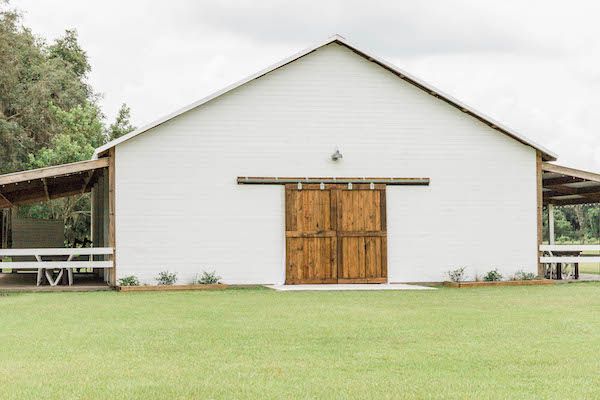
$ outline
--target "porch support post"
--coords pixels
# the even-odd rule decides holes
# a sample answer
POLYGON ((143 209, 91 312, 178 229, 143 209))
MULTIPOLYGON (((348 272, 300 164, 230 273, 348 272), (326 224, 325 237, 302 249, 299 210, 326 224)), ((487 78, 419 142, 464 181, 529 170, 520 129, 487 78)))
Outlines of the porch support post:
POLYGON ((549 238, 549 244, 553 245, 554 243, 555 245, 555 229, 554 210, 554 206, 551 202, 549 205, 548 203, 548 216, 549 238))
MULTIPOLYGON (((555 231, 554 210, 554 206, 551 202, 548 205, 548 217, 549 239, 549 244, 555 244, 555 231)), ((560 264, 556 264, 552 263, 550 266, 550 279, 552 279, 553 269, 556 268, 556 279, 560 279, 561 272, 560 271, 560 264)))
POLYGON ((109 150, 108 180, 108 208, 109 212, 108 235, 108 245, 114 249, 112 257, 113 265, 112 271, 109 274, 109 284, 116 286, 116 256, 117 258, 116 241, 115 208, 116 208, 115 199, 115 162, 116 152, 114 147, 109 150))
POLYGON ((544 267, 540 260, 542 253, 540 250, 540 246, 542 243, 542 235, 543 231, 542 227, 543 223, 542 217, 543 211, 543 183, 542 156, 540 151, 536 151, 536 195, 537 227, 537 240, 536 257, 538 276, 544 276, 544 267))

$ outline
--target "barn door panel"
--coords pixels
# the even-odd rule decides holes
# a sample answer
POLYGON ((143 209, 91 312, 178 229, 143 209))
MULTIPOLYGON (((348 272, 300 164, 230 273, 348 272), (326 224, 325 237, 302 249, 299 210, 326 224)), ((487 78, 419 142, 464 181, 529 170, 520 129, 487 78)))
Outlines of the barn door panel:
POLYGON ((337 283, 337 256, 336 215, 336 193, 330 188, 321 189, 320 185, 305 185, 300 189, 294 185, 286 185, 286 284, 313 283, 337 283))
POLYGON ((345 185, 303 185, 300 189, 295 185, 286 185, 286 284, 317 283, 379 283, 387 281, 387 252, 385 198, 385 185, 368 185, 358 184, 350 188, 345 185))
POLYGON ((338 227, 337 235, 338 239, 338 283, 381 283, 387 281, 387 242, 385 202, 385 185, 361 185, 351 187, 341 186, 338 193, 337 219, 338 227))
POLYGON ((286 243, 287 261, 286 284, 315 283, 337 283, 337 264, 335 263, 336 253, 336 237, 330 237, 322 238, 320 237, 288 237, 286 243))

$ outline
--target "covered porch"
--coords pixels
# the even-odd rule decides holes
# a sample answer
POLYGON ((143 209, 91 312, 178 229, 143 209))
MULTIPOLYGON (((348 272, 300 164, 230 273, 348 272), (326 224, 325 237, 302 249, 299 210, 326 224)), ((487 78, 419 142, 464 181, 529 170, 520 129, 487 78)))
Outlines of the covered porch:
MULTIPOLYGON (((114 165, 110 156, 95 160, 91 160, 7 174, 0 176, 0 207, 2 214, 0 236, 0 291, 26 290, 99 290, 115 284, 114 263, 114 212, 112 172, 114 165), (72 196, 84 195, 91 192, 89 234, 85 240, 72 242, 62 239, 54 227, 51 232, 33 218, 24 223, 17 216, 16 207, 72 196)), ((64 230, 63 221, 37 220, 48 225, 57 225, 64 230)))
POLYGON ((600 280, 600 233, 596 230, 595 237, 591 240, 579 240, 579 243, 557 243, 555 212, 557 207, 588 205, 600 207, 600 174, 590 172, 543 162, 542 169, 542 189, 543 205, 547 214, 547 239, 541 242, 539 249, 541 266, 542 265, 545 278, 560 280, 564 279, 583 280, 600 280), (582 273, 581 269, 582 265, 586 268, 582 273))

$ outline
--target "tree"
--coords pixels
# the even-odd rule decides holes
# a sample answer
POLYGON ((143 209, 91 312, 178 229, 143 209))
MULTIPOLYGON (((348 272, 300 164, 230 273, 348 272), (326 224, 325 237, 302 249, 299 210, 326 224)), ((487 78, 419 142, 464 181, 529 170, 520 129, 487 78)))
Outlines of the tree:
MULTIPOLYGON (((554 206, 555 234, 556 238, 559 242, 582 243, 593 243, 595 244, 600 242, 600 207, 596 204, 588 204, 584 205, 576 205, 554 206)), ((548 209, 546 208, 543 215, 543 225, 545 240, 549 240, 548 219, 548 209)))
POLYGON ((67 111, 60 109, 50 102, 49 109, 55 120, 62 128, 61 132, 57 134, 52 138, 49 146, 41 149, 35 154, 29 154, 29 168, 38 168, 90 159, 95 149, 105 143, 105 137, 103 131, 103 126, 100 117, 100 112, 96 105, 88 102, 82 105, 79 105, 67 111))
POLYGON ((65 63, 65 67, 71 70, 78 78, 82 79, 86 77, 87 73, 91 71, 91 67, 88 61, 86 52, 79 46, 77 32, 74 30, 66 30, 64 36, 56 40, 54 44, 48 47, 48 52, 50 60, 57 59, 65 63))
POLYGON ((110 125, 107 134, 108 140, 111 141, 120 137, 136 129, 130 122, 131 112, 130 108, 124 103, 123 103, 120 108, 113 124, 110 125))
POLYGON ((50 102, 64 111, 87 102, 95 102, 95 96, 83 78, 89 69, 86 55, 76 43, 77 39, 75 31, 69 31, 52 46, 47 46, 44 41, 34 36, 31 31, 21 25, 21 15, 16 11, 8 8, 7 1, 0 1, 0 174, 24 169, 29 162, 29 155, 50 144, 52 137, 62 130, 62 126, 54 118, 54 113, 49 107, 50 102))
POLYGON ((568 217, 572 214, 572 210, 567 207, 554 207, 555 235, 557 239, 562 237, 562 240, 575 240, 575 230, 571 222, 573 220, 568 217))

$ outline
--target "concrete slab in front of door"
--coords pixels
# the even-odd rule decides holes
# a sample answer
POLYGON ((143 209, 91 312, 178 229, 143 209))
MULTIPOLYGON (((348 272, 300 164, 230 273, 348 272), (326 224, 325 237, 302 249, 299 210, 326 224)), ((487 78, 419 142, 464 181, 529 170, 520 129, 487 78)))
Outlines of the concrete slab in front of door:
POLYGON ((265 285, 269 288, 280 291, 360 291, 395 290, 436 290, 435 288, 417 285, 393 283, 394 284, 318 284, 296 285, 265 285))

